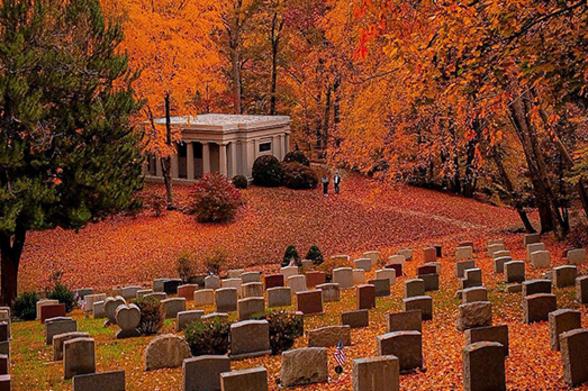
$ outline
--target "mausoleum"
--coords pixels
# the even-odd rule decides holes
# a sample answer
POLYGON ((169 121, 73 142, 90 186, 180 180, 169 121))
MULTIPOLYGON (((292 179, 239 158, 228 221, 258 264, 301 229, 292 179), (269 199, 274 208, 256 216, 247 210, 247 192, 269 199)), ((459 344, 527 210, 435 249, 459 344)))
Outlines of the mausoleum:
MULTIPOLYGON (((281 160, 289 150, 290 122, 290 117, 284 116, 238 115, 214 114, 203 114, 195 116, 171 117, 171 127, 180 130, 181 140, 176 146, 178 152, 172 158, 171 172, 173 181, 192 181, 210 172, 218 172, 230 178, 236 175, 244 175, 250 180, 254 161, 258 156, 270 154, 281 160)), ((145 169, 147 179, 162 180, 162 173, 160 159, 153 156, 148 156, 145 169)), ((155 120, 156 124, 161 125, 165 124, 165 118, 155 120)))

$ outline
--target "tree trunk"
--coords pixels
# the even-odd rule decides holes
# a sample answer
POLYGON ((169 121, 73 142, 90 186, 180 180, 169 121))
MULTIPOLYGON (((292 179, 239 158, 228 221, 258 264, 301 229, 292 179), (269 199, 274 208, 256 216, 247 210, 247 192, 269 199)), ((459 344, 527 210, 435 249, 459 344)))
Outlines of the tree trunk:
MULTIPOLYGON (((167 209, 170 210, 174 209, 173 196, 173 191, 171 173, 171 156, 168 156, 161 159, 162 172, 163 176, 166 193, 166 197, 167 209)), ((166 93, 164 100, 165 104, 166 130, 166 143, 169 147, 172 145, 171 132, 170 99, 169 94, 166 93)))
POLYGON ((475 118, 473 125, 476 134, 472 139, 467 142, 466 149, 466 158, 465 167, 464 180, 462 188, 462 194, 466 197, 470 198, 474 197, 476 180, 477 168, 475 165, 476 149, 478 145, 480 138, 481 131, 479 121, 475 118))
POLYGON ((329 85, 326 90, 325 106, 324 109, 322 129, 323 148, 326 150, 328 148, 329 128, 330 119, 331 101, 332 87, 329 85))
POLYGON ((26 236, 26 230, 17 228, 16 234, 11 236, 4 234, 0 235, 0 285, 0 304, 6 306, 11 306, 16 298, 18 293, 18 273, 20 260, 26 236))

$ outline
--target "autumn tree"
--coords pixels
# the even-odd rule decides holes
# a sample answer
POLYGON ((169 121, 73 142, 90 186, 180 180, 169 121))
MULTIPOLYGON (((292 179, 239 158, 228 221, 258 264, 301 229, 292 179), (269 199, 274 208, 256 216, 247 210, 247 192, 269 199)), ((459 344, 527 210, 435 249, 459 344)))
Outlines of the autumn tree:
POLYGON ((140 138, 128 119, 140 109, 131 84, 136 76, 129 71, 127 57, 116 53, 123 36, 120 25, 104 19, 98 0, 5 0, 0 9, 0 124, 0 218, 1 302, 9 305, 17 295, 19 263, 28 231, 57 227, 77 229, 92 220, 128 207, 133 203, 133 193, 142 186, 140 138))

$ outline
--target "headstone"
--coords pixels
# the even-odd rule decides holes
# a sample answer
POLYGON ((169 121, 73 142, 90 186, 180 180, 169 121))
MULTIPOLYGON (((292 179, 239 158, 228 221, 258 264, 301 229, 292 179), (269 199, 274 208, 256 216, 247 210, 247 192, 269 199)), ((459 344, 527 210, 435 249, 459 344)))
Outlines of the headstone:
POLYGON ((490 258, 494 258, 494 255, 496 252, 506 250, 506 248, 504 244, 502 243, 497 243, 495 244, 487 245, 488 255, 490 258))
POLYGON ((177 297, 161 300, 161 305, 166 319, 173 319, 177 317, 178 312, 185 311, 186 309, 186 299, 182 297, 177 297))
POLYGON ((141 311, 137 305, 133 304, 125 305, 121 305, 117 308, 115 313, 116 323, 121 329, 117 334, 117 338, 122 338, 135 337, 141 334, 136 330, 139 326, 141 318, 141 311))
POLYGON ((338 283, 326 283, 315 286, 317 290, 321 291, 322 297, 323 302, 332 302, 340 300, 340 289, 338 283))
POLYGON ((84 308, 83 308, 85 312, 91 312, 93 309, 93 303, 99 301, 104 301, 107 297, 108 296, 104 293, 99 293, 95 294, 90 294, 85 296, 84 299, 84 308))
POLYGON ((379 356, 367 358, 353 359, 352 376, 352 381, 353 391, 400 391, 399 376, 399 360, 396 356, 390 355, 385 356, 379 356))
POLYGON ((264 313, 265 309, 265 303, 263 297, 250 297, 244 299, 238 300, 238 320, 242 321, 250 319, 253 315, 258 314, 264 313))
POLYGON ((73 391, 125 391, 126 387, 125 372, 123 369, 118 371, 114 371, 95 373, 91 373, 80 375, 73 376, 73 391))
POLYGON ((422 331, 422 315, 420 310, 409 310, 409 311, 394 313, 388 313, 388 322, 387 328, 388 332, 405 331, 422 331))
POLYGON ((463 331, 470 328, 492 326, 492 304, 488 301, 478 301, 475 302, 463 304, 459 306, 459 317, 457 323, 457 330, 463 331))
POLYGON ((240 278, 227 278, 229 279, 225 279, 221 280, 221 287, 224 288, 233 288, 237 289, 238 294, 239 293, 241 289, 242 281, 240 278))
POLYGON ((285 387, 290 387, 300 385, 305 385, 315 383, 327 382, 328 378, 328 369, 327 365, 328 361, 326 348, 310 347, 312 348, 303 348, 293 349, 283 352, 281 356, 281 363, 280 378, 281 384, 285 387))
POLYGON ((436 247, 427 247, 423 249, 423 258, 425 263, 428 262, 435 262, 437 257, 437 252, 435 248, 436 247))
POLYGON ((492 342, 485 341, 474 343, 466 346, 463 350, 463 373, 464 391, 482 391, 486 390, 499 391, 506 391, 505 366, 505 361, 504 348, 499 342, 492 342))
POLYGON ((284 281, 287 281, 289 277, 294 276, 299 274, 299 270, 297 266, 288 266, 280 268, 280 273, 282 274, 284 281))
POLYGON ((462 296, 462 303, 464 304, 476 302, 484 302, 488 301, 488 292, 486 288, 482 287, 474 287, 468 288, 463 290, 461 294, 462 296))
POLYGON ((545 247, 544 243, 533 243, 535 244, 530 244, 526 246, 527 252, 527 258, 526 258, 529 262, 531 259, 531 255, 533 252, 540 251, 545 251, 545 247))
POLYGON ((177 368, 181 366, 184 359, 189 358, 191 355, 190 348, 187 342, 181 337, 170 334, 164 334, 156 337, 148 344, 144 352, 145 371, 167 368, 177 368))
POLYGON ((77 338, 90 338, 89 333, 85 332, 79 332, 75 331, 73 332, 69 332, 55 335, 53 338, 53 361, 61 361, 63 358, 63 345, 65 341, 77 338))
POLYGON ((456 262, 455 267, 456 267, 455 272, 455 276, 458 278, 463 278, 464 276, 464 271, 467 269, 475 268, 475 262, 472 260, 465 260, 467 261, 462 261, 456 262))
POLYGON ((494 259, 502 257, 510 257, 511 255, 510 251, 506 250, 498 250, 500 251, 496 251, 493 253, 493 257, 494 259))
POLYGON ((416 271, 417 277, 420 277, 421 275, 432 274, 438 273, 438 266, 439 264, 435 262, 431 262, 420 266, 418 266, 416 271))
POLYGON ((550 259, 550 255, 548 251, 541 250, 539 251, 532 252, 530 256, 532 265, 536 268, 544 268, 549 267, 551 262, 550 259))
POLYGON ((153 290, 151 289, 141 289, 136 292, 136 299, 142 299, 147 294, 153 293, 153 290))
POLYGON ((43 305, 40 309, 40 319, 41 323, 45 323, 47 319, 59 317, 65 317, 66 313, 65 309, 65 305, 61 303, 57 304, 49 304, 43 305))
POLYGON ((59 304, 59 302, 58 300, 48 299, 41 299, 36 302, 36 320, 40 320, 41 311, 41 307, 45 305, 55 304, 59 304))
POLYGON ((399 366, 400 372, 410 371, 418 368, 423 369, 422 336, 420 332, 416 331, 397 331, 384 334, 376 337, 378 348, 378 353, 380 356, 393 355, 399 358, 399 366))
POLYGON ((268 300, 268 307, 272 307, 291 306, 291 289, 288 287, 274 287, 267 290, 268 300))
POLYGON ((184 330, 189 324, 197 320, 201 319, 205 312, 201 310, 188 310, 186 311, 181 311, 177 313, 176 322, 176 331, 180 332, 184 330))
POLYGON ((348 267, 341 267, 333 270, 333 283, 338 283, 340 289, 349 289, 353 287, 353 272, 352 268, 348 267))
POLYGON ((249 357, 254 357, 271 353, 270 347, 269 324, 266 320, 246 320, 231 324, 230 329, 230 355, 232 359, 239 359, 249 357))
MULTIPOLYGON (((9 356, 5 354, 0 354, 0 376, 5 375, 7 375, 9 372, 9 356)), ((1 386, 0 388, 1 390, 1 386)))
POLYGON ((240 275, 241 281, 242 279, 243 284, 252 283, 261 283, 261 272, 257 271, 252 271, 248 272, 244 272, 240 275))
POLYGON ((523 296, 526 296, 539 293, 552 293, 552 284, 550 280, 542 279, 535 279, 533 280, 529 280, 522 282, 522 288, 523 296))
POLYGON ((118 306, 126 304, 125 299, 121 296, 114 297, 108 297, 104 302, 104 311, 107 318, 110 324, 116 324, 116 310, 118 306))
POLYGON ((153 293, 144 294, 143 298, 153 298, 159 300, 159 301, 164 300, 167 298, 167 294, 164 292, 151 292, 153 293))
POLYGON ((428 296, 415 296, 417 297, 407 298, 403 299, 403 311, 417 310, 421 311, 423 320, 432 320, 433 316, 433 301, 432 297, 428 296))
POLYGON ((252 368, 244 369, 221 373, 220 375, 221 389, 223 391, 268 391, 268 379, 267 370, 263 367, 252 368))
POLYGON ((196 357, 188 358, 183 361, 182 368, 183 387, 182 391, 221 391, 220 378, 220 373, 231 371, 231 363, 229 357, 225 355, 204 355, 196 357))
POLYGON ((252 297, 263 297, 264 287, 263 289, 263 284, 259 282, 251 282, 249 283, 244 283, 241 287, 241 293, 242 291, 241 297, 245 298, 252 297))
POLYGON ((348 255, 344 255, 340 254, 341 255, 334 255, 330 257, 331 261, 336 264, 345 264, 349 262, 350 261, 350 257, 348 255))
POLYGON ((384 269, 393 269, 395 272, 396 279, 403 276, 403 265, 401 264, 388 264, 384 266, 384 269))
POLYGON ((65 341, 63 344, 64 378, 65 380, 70 379, 74 376, 84 374, 92 373, 96 371, 95 360, 95 346, 94 339, 90 338, 76 338, 65 341))
POLYGON ((284 276, 281 274, 275 274, 271 275, 266 275, 264 278, 264 282, 265 288, 266 290, 270 288, 284 286, 284 276))
POLYGON ((153 280, 152 284, 152 288, 154 292, 163 292, 163 285, 165 281, 169 280, 169 278, 157 278, 153 280))
POLYGON ((366 308, 361 310, 349 311, 341 313, 341 323, 352 328, 361 328, 369 326, 369 312, 366 308))
POLYGON ((366 279, 365 275, 365 271, 362 269, 353 269, 353 283, 355 286, 363 284, 365 284, 366 279))
POLYGON ((177 296, 183 298, 187 301, 189 301, 193 299, 194 292, 198 289, 198 285, 196 284, 184 284, 177 287, 177 296))
POLYGON ((575 265, 582 264, 586 263, 587 259, 586 250, 585 248, 580 248, 578 249, 572 249, 567 252, 567 260, 569 264, 575 265))
POLYGON ((77 331, 77 322, 69 317, 57 317, 45 320, 45 339, 46 345, 51 345, 55 335, 71 332, 77 331))
POLYGON ((419 275, 419 279, 423 280, 425 289, 426 292, 439 290, 439 274, 434 273, 436 274, 425 274, 419 275))
POLYGON ((163 291, 167 294, 177 294, 178 287, 183 283, 181 279, 170 279, 163 282, 163 291))
POLYGON ((240 278, 240 276, 243 272, 244 274, 244 269, 230 269, 229 271, 228 269, 227 275, 229 279, 236 278, 240 278))
POLYGON ((569 309, 559 309, 548 314, 550 337, 550 342, 551 350, 556 351, 560 351, 560 345, 559 336, 563 333, 574 329, 581 328, 581 315, 580 311, 569 309))
POLYGON ((525 323, 531 323, 541 321, 547 321, 549 313, 554 311, 557 309, 556 298, 554 294, 539 293, 537 294, 530 295, 523 298, 524 320, 525 323))
POLYGON ((143 288, 140 286, 125 286, 120 289, 121 296, 126 300, 136 298, 137 292, 143 288))
POLYGON ((397 254, 402 255, 404 256, 407 261, 413 260, 412 259, 413 250, 409 248, 404 248, 397 251, 397 254))
POLYGON ((376 279, 372 280, 369 280, 368 283, 375 286, 375 293, 376 297, 385 297, 390 296, 390 284, 388 279, 376 279))
POLYGON ((221 287, 220 277, 219 277, 215 275, 210 275, 205 277, 204 281, 205 285, 205 289, 217 289, 221 287))
POLYGON ((10 339, 10 326, 8 322, 9 321, 0 321, 0 342, 9 341, 10 339))
POLYGON ((200 306, 204 306, 213 305, 215 302, 215 293, 213 289, 202 289, 194 292, 193 298, 194 298, 195 305, 200 306))
POLYGON ((576 301, 582 304, 588 304, 588 276, 582 276, 576 278, 576 301))
POLYGON ((540 234, 534 233, 532 234, 525 234, 523 238, 523 245, 526 249, 529 244, 540 243, 541 241, 541 239, 540 234))
POLYGON ((341 341, 344 346, 351 346, 351 327, 346 325, 333 325, 310 330, 307 332, 308 338, 308 347, 332 347, 337 345, 341 341))
POLYGON ((470 260, 473 259, 474 254, 473 253, 473 248, 468 246, 463 246, 465 247, 457 247, 456 250, 455 255, 456 261, 470 260))
POLYGON ((376 265, 379 261, 380 259, 380 255, 379 251, 367 251, 363 253, 363 257, 368 258, 372 261, 371 262, 372 266, 376 265))
POLYGON ((525 281, 525 263, 522 261, 512 261, 504 263, 505 275, 505 282, 510 283, 520 283, 525 281))
POLYGON ((406 258, 404 255, 400 254, 396 254, 389 257, 388 258, 388 264, 391 265, 404 265, 406 258))
POLYGON ((314 261, 312 260, 306 259, 302 259, 301 262, 301 269, 303 273, 305 273, 311 269, 314 265, 314 261))
POLYGON ((360 310, 363 309, 371 309, 376 307, 375 292, 375 285, 363 284, 365 285, 360 285, 356 287, 356 309, 360 310))
POLYGON ((496 342, 500 343, 503 347, 505 357, 509 355, 509 340, 508 325, 498 325, 496 326, 477 327, 466 330, 465 331, 466 346, 467 345, 478 342, 487 341, 492 342, 496 342))
POLYGON ((238 297, 236 288, 220 288, 215 291, 216 312, 232 312, 237 310, 237 299, 238 297))
POLYGON ((294 275, 287 278, 287 286, 291 289, 294 294, 300 292, 305 291, 307 290, 306 279, 305 275, 301 275, 297 274, 298 275, 294 275))
POLYGON ((228 320, 230 314, 218 312, 211 312, 213 313, 206 314, 201 317, 202 320, 213 320, 217 319, 222 320, 228 320))
POLYGON ((388 279, 391 286, 394 283, 396 279, 396 271, 393 269, 380 269, 375 271, 375 279, 388 279))
POLYGON ((497 257, 493 259, 494 265, 494 271, 496 274, 500 274, 504 273, 504 263, 512 261, 512 257, 508 256, 500 256, 502 257, 497 257))
POLYGON ((553 272, 554 284, 557 288, 562 288, 576 285, 575 284, 575 280, 577 276, 577 267, 573 265, 564 265, 553 268, 553 272))
POLYGON ((574 387, 588 382, 588 329, 582 328, 566 331, 560 335, 560 346, 563 365, 564 379, 570 386, 574 387))
POLYGON ((372 265, 372 260, 369 258, 358 258, 353 261, 354 268, 357 269, 361 269, 367 272, 371 271, 372 265))
POLYGON ((306 281, 308 288, 314 288, 318 285, 323 284, 326 282, 326 273, 318 271, 311 271, 313 272, 309 272, 305 273, 306 277, 306 281))

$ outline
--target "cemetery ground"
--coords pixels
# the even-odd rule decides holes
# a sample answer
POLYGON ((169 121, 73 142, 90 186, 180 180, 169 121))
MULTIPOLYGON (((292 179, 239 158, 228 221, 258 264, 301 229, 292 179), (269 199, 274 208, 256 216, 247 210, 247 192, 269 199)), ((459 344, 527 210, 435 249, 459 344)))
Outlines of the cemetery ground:
MULTIPOLYGON (((556 390, 565 389, 560 353, 551 351, 548 322, 523 324, 522 293, 504 293, 503 275, 494 274, 492 260, 485 252, 488 239, 503 238, 514 259, 526 259, 521 235, 509 231, 520 224, 514 211, 427 190, 402 187, 392 189, 359 177, 348 177, 341 196, 325 198, 317 191, 251 188, 243 192, 246 203, 235 222, 219 226, 197 224, 192 217, 176 212, 167 212, 159 218, 147 213, 132 217, 120 216, 92 225, 77 233, 59 230, 32 233, 23 258, 20 291, 44 288, 49 270, 63 270, 65 282, 72 288, 93 287, 95 292, 110 291, 114 286, 142 283, 150 287, 153 277, 177 277, 175 259, 186 250, 201 258, 209 251, 222 247, 229 257, 228 264, 221 267, 223 272, 231 268, 277 272, 285 246, 295 244, 303 256, 310 245, 317 244, 327 259, 332 255, 344 253, 356 258, 365 251, 379 250, 384 261, 402 247, 414 248, 414 259, 405 263, 404 275, 392 285, 390 297, 377 297, 376 308, 369 311, 369 327, 352 330, 352 345, 344 348, 347 358, 342 375, 335 374, 334 348, 328 348, 330 383, 319 383, 298 388, 312 390, 350 390, 352 359, 377 355, 376 336, 386 333, 387 313, 402 311, 403 283, 416 275, 416 268, 424 263, 422 247, 433 244, 443 245, 444 255, 441 259, 440 290, 426 293, 434 299, 434 320, 423 322, 423 351, 425 371, 401 375, 400 386, 402 390, 462 389, 462 350, 465 345, 464 334, 456 329, 460 300, 455 297, 460 284, 455 275, 455 248, 460 241, 472 240, 476 248, 476 265, 481 268, 492 306, 493 324, 507 324, 509 329, 510 353, 506 361, 506 380, 508 389, 556 390)), ((72 316, 78 321, 78 331, 87 331, 96 340, 96 371, 125 370, 128 390, 181 390, 182 368, 144 372, 143 351, 152 337, 115 339, 116 326, 103 327, 104 319, 92 319, 76 309, 72 316)), ((12 323, 11 370, 13 390, 70 390, 72 381, 63 381, 63 362, 52 362, 52 347, 44 344, 43 326, 37 321, 12 323)), ((340 324, 340 313, 355 309, 355 289, 341 290, 341 301, 324 303, 324 314, 304 317, 304 331, 324 326, 340 324)), ((232 361, 232 370, 263 365, 267 369, 270 389, 277 389, 281 355, 260 357, 232 361)), ((588 327, 586 307, 575 303, 575 288, 553 288, 559 308, 572 308, 581 310, 583 327, 588 327)), ((562 255, 564 246, 547 236, 542 239, 552 254, 552 266, 563 264, 562 255)), ((539 278, 545 270, 535 270, 526 262, 527 279, 539 278)), ((174 319, 166 321, 163 333, 175 333, 174 319)), ((215 311, 212 306, 197 307, 189 300, 187 309, 203 309, 207 313, 215 311)), ((305 336, 297 339, 294 347, 306 347, 309 339, 305 336)), ((188 198, 188 188, 178 188, 178 199, 188 198)), ((578 265, 578 274, 586 274, 586 265, 578 265)), ((160 186, 151 186, 145 191, 160 191, 160 186)), ((374 278, 372 271, 366 274, 366 281, 374 278)))

